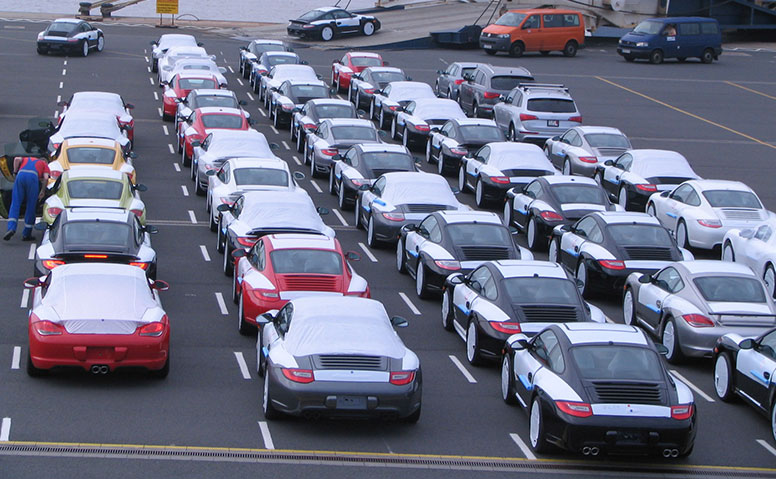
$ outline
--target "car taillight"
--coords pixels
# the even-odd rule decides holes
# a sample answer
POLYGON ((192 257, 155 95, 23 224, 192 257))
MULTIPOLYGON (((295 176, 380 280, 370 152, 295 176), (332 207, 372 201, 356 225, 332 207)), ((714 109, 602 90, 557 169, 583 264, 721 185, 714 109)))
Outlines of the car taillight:
POLYGON ((450 151, 452 154, 457 155, 463 156, 467 154, 468 152, 468 150, 460 148, 451 148, 450 151))
POLYGON ((63 211, 63 209, 62 208, 54 207, 49 207, 47 210, 47 211, 50 216, 55 217, 63 211))
POLYGON ((405 217, 403 213, 397 212, 391 212, 389 213, 382 213, 383 217, 388 220, 393 221, 404 221, 405 217))
POLYGON ((166 320, 166 315, 161 322, 153 322, 145 325, 139 328, 139 336, 146 336, 157 337, 161 336, 166 328, 165 324, 166 320))
POLYGON ((509 322, 489 321, 488 324, 495 330, 503 333, 510 334, 514 334, 521 333, 521 327, 519 322, 509 322))
POLYGON ((293 104, 282 104, 281 106, 282 110, 287 111, 287 112, 293 110, 293 108, 296 106, 293 104))
POLYGON ((205 164, 204 166, 206 170, 216 170, 220 167, 218 165, 212 164, 214 165, 209 164, 205 164))
POLYGON ((266 289, 261 289, 255 288, 257 289, 247 289, 250 295, 259 300, 266 298, 275 299, 279 298, 279 294, 277 290, 271 289, 272 290, 266 289))
POLYGON ((391 105, 387 107, 392 111, 396 111, 399 107, 399 105, 391 105))
POLYGON ((414 380, 415 376, 415 371, 398 371, 390 373, 390 383, 394 385, 400 386, 410 384, 414 380))
POLYGON ((526 113, 521 113, 519 116, 519 117, 521 121, 536 120, 538 119, 538 117, 534 115, 524 114, 526 113))
POLYGON ((563 217, 559 214, 555 212, 551 211, 541 211, 540 216, 546 221, 562 221, 563 217))
POLYGON ((45 336, 62 335, 66 330, 59 324, 54 323, 50 321, 38 321, 33 323, 33 327, 38 334, 45 336))
POLYGON ((656 192, 657 190, 657 186, 653 184, 636 184, 635 187, 639 190, 647 192, 656 192))
POLYGON ((722 224, 720 220, 716 219, 698 219, 697 222, 702 226, 710 228, 718 228, 722 227, 722 224))
POLYGON ((577 417, 583 418, 592 416, 593 413, 591 405, 587 403, 566 401, 556 401, 555 404, 558 409, 567 414, 572 416, 577 417))
POLYGON ((624 261, 618 260, 598 260, 599 265, 604 268, 612 270, 621 270, 625 269, 625 265, 624 261))
POLYGON ((62 171, 55 170, 51 170, 50 173, 50 177, 53 178, 57 178, 61 176, 62 172, 62 171))
POLYGON ((310 29, 316 27, 316 25, 308 24, 306 24, 301 27, 304 29, 310 29))
POLYGON ((251 247, 257 242, 258 238, 254 237, 237 237, 237 242, 242 246, 247 247, 251 247))
POLYGON ((419 124, 421 125, 414 125, 415 130, 421 132, 428 132, 431 130, 430 129, 429 125, 419 124))
POLYGON ((338 154, 338 150, 334 148, 330 148, 326 149, 322 149, 321 152, 323 154, 329 156, 333 156, 337 154, 338 154))
POLYGON ((366 179, 351 179, 350 181, 356 186, 360 186, 369 184, 370 182, 370 180, 366 179))
POLYGON ((685 315, 682 315, 682 317, 690 326, 695 327, 714 327, 714 324, 712 320, 706 316, 699 314, 689 314, 685 315))
POLYGON ((268 70, 264 69, 258 69, 258 71, 259 75, 263 75, 268 73, 268 70))
POLYGON ((42 263, 45 268, 51 270, 58 266, 63 265, 66 263, 62 260, 43 260, 42 263))
POLYGON ((487 91, 483 93, 483 97, 486 99, 494 99, 499 97, 500 95, 499 93, 495 92, 487 92, 487 91))
POLYGON ((593 156, 581 156, 583 157, 578 157, 578 158, 581 162, 588 163, 596 163, 598 162, 597 157, 593 156))
POLYGON ((676 420, 684 420, 688 419, 692 417, 694 408, 692 404, 688 404, 682 405, 671 406, 671 417, 676 420))
POLYGON ((234 200, 229 197, 221 197, 220 200, 222 204, 225 204, 231 206, 234 204, 234 200))
POLYGON ((313 129, 317 126, 315 124, 311 123, 306 123, 308 124, 304 124, 303 127, 305 129, 313 129))
POLYGON ((288 379, 294 382, 301 383, 310 383, 315 380, 314 376, 314 372, 312 370, 283 368, 282 371, 284 376, 288 379))
POLYGON ((142 217, 143 214, 143 210, 139 209, 130 209, 131 213, 132 213, 139 218, 142 217))
POLYGON ((53 146, 55 150, 58 150, 61 145, 61 143, 54 143, 53 146))
POLYGON ((569 118, 569 121, 576 122, 582 123, 582 117, 580 116, 574 116, 569 118))
POLYGON ((459 270, 461 266, 459 261, 453 260, 436 260, 434 262, 437 267, 447 270, 459 270))
POLYGON ((454 79, 454 84, 459 85, 461 84, 466 80, 462 79, 456 79, 455 81, 454 79))
POLYGON ((509 177, 503 176, 491 176, 490 178, 494 183, 501 184, 507 184, 510 182, 509 177))
POLYGON ((138 267, 144 270, 148 270, 149 266, 150 263, 146 262, 130 262, 129 265, 132 266, 138 267))
POLYGON ((375 90, 375 89, 364 88, 363 91, 364 93, 369 94, 373 94, 375 90))

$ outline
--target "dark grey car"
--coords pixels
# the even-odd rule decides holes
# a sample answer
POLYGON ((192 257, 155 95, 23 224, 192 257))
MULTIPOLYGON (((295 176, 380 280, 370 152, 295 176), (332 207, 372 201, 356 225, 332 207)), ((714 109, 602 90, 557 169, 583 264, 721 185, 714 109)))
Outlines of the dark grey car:
POLYGON ((463 75, 473 73, 476 68, 484 64, 471 62, 454 62, 449 64, 445 70, 437 70, 438 75, 434 88, 437 96, 444 97, 455 100, 457 100, 458 96, 459 86, 465 81, 463 75))
POLYGON ((357 109, 368 109, 371 104, 373 96, 376 90, 380 90, 386 87, 390 82, 397 81, 409 81, 412 79, 406 75, 403 70, 393 67, 378 66, 380 67, 367 67, 362 72, 353 74, 351 78, 348 94, 348 100, 355 104, 357 109))
POLYGON ((514 88, 523 82, 533 81, 533 76, 527 69, 520 67, 495 67, 489 64, 482 64, 476 68, 474 72, 464 76, 464 81, 459 87, 458 101, 464 111, 469 115, 475 117, 491 117, 493 112, 493 106, 500 101, 500 95, 506 95, 514 88))

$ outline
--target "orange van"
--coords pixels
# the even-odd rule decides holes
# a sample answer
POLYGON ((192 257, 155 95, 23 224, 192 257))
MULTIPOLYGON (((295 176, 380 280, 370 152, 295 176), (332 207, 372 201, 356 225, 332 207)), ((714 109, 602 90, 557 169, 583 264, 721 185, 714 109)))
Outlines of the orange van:
POLYGON ((579 48, 584 48, 585 31, 583 18, 581 13, 573 10, 551 9, 526 9, 524 10, 509 10, 494 23, 483 29, 480 38, 480 45, 487 54, 494 55, 500 51, 508 52, 511 56, 518 57, 527 51, 538 51, 545 55, 552 51, 562 51, 565 56, 570 57, 575 56, 579 48))

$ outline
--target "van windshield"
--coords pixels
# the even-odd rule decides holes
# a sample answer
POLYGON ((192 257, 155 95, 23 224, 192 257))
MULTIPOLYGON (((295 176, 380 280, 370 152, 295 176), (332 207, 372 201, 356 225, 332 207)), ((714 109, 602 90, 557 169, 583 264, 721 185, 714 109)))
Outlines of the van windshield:
POLYGON ((634 33, 655 34, 659 34, 664 24, 660 22, 650 21, 643 21, 633 29, 634 33))
POLYGON ((510 26, 519 26, 526 17, 526 15, 521 13, 513 12, 507 12, 498 19, 495 23, 495 25, 510 26))

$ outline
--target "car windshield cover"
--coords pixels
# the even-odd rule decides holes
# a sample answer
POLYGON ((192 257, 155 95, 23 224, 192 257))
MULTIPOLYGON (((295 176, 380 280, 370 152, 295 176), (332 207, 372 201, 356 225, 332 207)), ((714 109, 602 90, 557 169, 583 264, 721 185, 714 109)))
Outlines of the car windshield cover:
POLYGON ((67 223, 62 226, 62 233, 65 244, 85 244, 101 246, 117 247, 122 247, 126 246, 130 235, 130 226, 124 223, 101 221, 77 221, 67 223))
POLYGON ((735 302, 758 303, 764 303, 766 300, 763 290, 762 284, 757 278, 751 278, 728 276, 707 276, 696 278, 692 280, 706 301, 713 302, 735 302))
POLYGON ((71 32, 75 31, 78 24, 70 22, 54 22, 49 26, 47 30, 48 34, 64 33, 67 34, 71 32))
POLYGON ((284 249, 271 252, 270 257, 274 271, 278 274, 291 274, 289 273, 310 274, 341 275, 343 270, 341 256, 337 253, 333 251, 318 250, 312 249, 284 249))
POLYGON ((462 143, 473 142, 483 142, 481 143, 492 142, 505 141, 504 135, 497 126, 473 125, 468 126, 463 126, 460 128, 463 139, 462 143))
POLYGON ((321 85, 296 85, 291 87, 291 92, 294 97, 299 98, 325 98, 329 96, 328 87, 321 85))
POLYGON ((336 141, 347 140, 360 140, 377 141, 377 133, 374 128, 357 126, 337 126, 332 128, 332 135, 336 141))
POLYGON ((109 165, 113 164, 116 155, 116 151, 108 148, 90 147, 72 147, 67 149, 67 159, 69 163, 74 164, 84 163, 93 164, 100 164, 109 165))
POLYGON ((503 287, 511 303, 528 304, 553 304, 578 305, 579 301, 576 286, 571 280, 560 278, 523 277, 519 278, 508 278, 504 280, 503 287))
POLYGON ((373 171, 378 170, 383 171, 414 171, 415 167, 413 158, 405 153, 389 152, 376 152, 372 153, 363 153, 362 158, 365 167, 373 171))
POLYGON ((507 91, 517 87, 519 83, 524 82, 532 79, 527 76, 517 76, 499 75, 491 78, 491 86, 493 89, 507 91))
POLYGON ((213 107, 238 108, 240 107, 237 101, 234 97, 228 96, 216 95, 211 96, 196 96, 196 108, 213 107))
POLYGON ((289 186, 288 175, 285 170, 265 168, 239 168, 234 171, 235 182, 238 186, 249 185, 284 186, 289 186))
POLYGON ((434 101, 430 103, 420 102, 418 104, 412 115, 422 119, 465 119, 467 118, 457 103, 450 101, 441 100, 443 101, 434 101))
POLYGON ((119 96, 104 96, 88 96, 82 97, 74 96, 72 102, 66 111, 81 110, 101 110, 109 112, 115 112, 118 114, 126 114, 122 101, 119 96))
POLYGON ((702 193, 712 207, 727 207, 750 208, 758 209, 762 208, 761 203, 753 193, 748 191, 722 190, 707 190, 702 193))
POLYGON ((319 118, 357 118, 356 113, 354 108, 349 105, 339 105, 335 104, 329 105, 318 105, 314 108, 319 118))
POLYGON ((526 17, 526 15, 521 13, 511 12, 507 12, 499 18, 495 23, 495 25, 508 26, 519 26, 526 17))
POLYGON ((397 84, 393 84, 388 97, 397 101, 406 101, 424 98, 435 98, 436 96, 430 86, 423 84, 407 84, 403 85, 397 84))
POLYGON ((95 179, 82 179, 78 180, 72 180, 68 181, 67 186, 68 193, 71 199, 86 199, 117 200, 121 199, 124 185, 119 181, 95 179))
POLYGON ((380 83, 389 83, 395 81, 402 81, 406 80, 405 75, 400 72, 372 72, 372 78, 376 81, 380 83))
POLYGON ((219 87, 216 82, 212 79, 186 78, 181 78, 178 82, 179 87, 183 89, 189 90, 196 89, 216 89, 219 87))
POLYGON ((184 70, 194 70, 215 71, 215 70, 211 65, 203 64, 186 64, 188 65, 183 65, 181 69, 184 70))
POLYGON ((308 22, 313 21, 317 19, 325 13, 319 10, 311 10, 300 16, 297 20, 304 22, 308 22))
POLYGON ((207 114, 200 117, 205 128, 239 129, 241 129, 244 121, 242 116, 227 114, 207 114))
POLYGON ((294 64, 298 63, 298 57, 290 55, 267 55, 267 62, 269 67, 282 64, 294 64))
POLYGON ((657 354, 653 351, 644 347, 607 344, 605 345, 587 345, 575 346, 570 349, 571 357, 577 368, 581 377, 590 380, 624 380, 663 381, 661 362, 657 354))
POLYGON ((607 229, 613 240, 619 246, 641 246, 646 245, 658 247, 669 247, 673 245, 672 239, 666 229, 661 226, 655 225, 623 224, 609 225, 607 229))
POLYGON ((399 181, 389 181, 382 196, 383 200, 396 204, 421 204, 446 205, 458 207, 459 204, 446 180, 436 175, 418 173, 418 176, 414 178, 403 178, 399 181))
POLYGON ((271 51, 285 51, 285 46, 280 44, 252 44, 249 50, 253 53, 259 58, 263 53, 271 51))
POLYGON ((115 115, 110 115, 95 117, 68 116, 65 117, 59 132, 64 138, 83 137, 93 137, 118 139, 121 135, 115 115))
POLYGON ((572 113, 576 112, 576 108, 574 102, 570 100, 551 98, 538 98, 534 99, 529 99, 527 103, 527 109, 535 112, 558 113, 572 113))
POLYGON ((350 61, 355 66, 382 66, 382 59, 375 57, 371 57, 351 56, 350 61))
POLYGON ((452 224, 448 225, 447 230, 453 244, 458 245, 503 245, 508 246, 514 244, 511 235, 508 229, 502 225, 488 224, 479 223, 481 224, 452 224))
POLYGON ((591 185, 575 185, 560 184, 552 186, 552 190, 558 200, 562 204, 592 204, 603 205, 607 203, 603 192, 600 187, 591 185))
POLYGON ((632 32, 637 33, 650 34, 652 35, 660 33, 664 23, 652 21, 644 21, 637 25, 632 32))
POLYGON ((630 149, 631 145, 626 137, 622 135, 603 133, 592 133, 584 135, 584 137, 591 146, 597 148, 621 148, 630 149))

